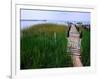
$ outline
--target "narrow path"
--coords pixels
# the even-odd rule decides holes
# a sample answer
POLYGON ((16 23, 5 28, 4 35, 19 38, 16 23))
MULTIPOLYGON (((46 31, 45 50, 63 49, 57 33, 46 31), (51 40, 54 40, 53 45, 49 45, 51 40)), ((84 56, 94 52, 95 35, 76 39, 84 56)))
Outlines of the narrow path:
POLYGON ((81 51, 80 53, 80 48, 81 44, 80 46, 81 42, 80 35, 75 26, 76 25, 71 25, 70 31, 69 32, 68 45, 69 49, 71 53, 71 57, 73 62, 73 66, 75 67, 79 67, 83 66, 81 60, 80 59, 81 55, 80 57, 81 51))

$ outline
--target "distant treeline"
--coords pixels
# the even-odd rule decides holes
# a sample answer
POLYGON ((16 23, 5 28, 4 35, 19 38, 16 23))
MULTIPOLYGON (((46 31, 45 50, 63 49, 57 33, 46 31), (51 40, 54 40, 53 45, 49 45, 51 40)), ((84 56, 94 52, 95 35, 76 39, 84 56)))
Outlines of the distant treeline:
POLYGON ((59 20, 50 20, 40 19, 42 20, 36 19, 20 19, 20 21, 35 21, 39 22, 37 21, 46 22, 60 22, 68 24, 80 24, 80 23, 86 26, 89 26, 90 24, 90 22, 84 21, 71 21, 59 20))

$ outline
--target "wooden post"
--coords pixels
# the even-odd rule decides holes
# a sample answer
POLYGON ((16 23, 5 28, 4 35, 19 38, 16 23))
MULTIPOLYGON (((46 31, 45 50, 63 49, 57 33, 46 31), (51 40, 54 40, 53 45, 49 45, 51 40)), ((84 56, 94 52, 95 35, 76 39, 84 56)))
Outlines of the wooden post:
POLYGON ((55 42, 56 44, 56 32, 54 32, 54 36, 55 42))

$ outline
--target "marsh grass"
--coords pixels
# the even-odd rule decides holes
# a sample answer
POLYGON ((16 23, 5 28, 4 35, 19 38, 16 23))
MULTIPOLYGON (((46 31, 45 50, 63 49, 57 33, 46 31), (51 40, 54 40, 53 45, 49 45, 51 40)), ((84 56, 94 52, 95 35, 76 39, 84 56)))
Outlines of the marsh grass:
POLYGON ((67 50, 67 44, 66 33, 67 27, 63 25, 51 24, 37 24, 39 25, 30 26, 32 27, 22 30, 21 31, 21 32, 23 36, 21 36, 21 49, 20 47, 21 53, 21 69, 29 69, 46 68, 50 68, 67 67, 71 67, 72 65, 71 57, 70 56, 68 52, 66 52, 67 50), (56 33, 56 38, 54 37, 54 33, 56 33))
POLYGON ((82 62, 84 66, 90 66, 91 63, 90 62, 91 58, 90 60, 90 40, 91 42, 90 37, 90 30, 88 29, 84 29, 83 32, 84 30, 83 34, 82 43, 81 41, 82 45, 82 55, 81 53, 82 58, 82 62))
MULTIPOLYGON (((67 52, 67 37, 68 27, 64 26, 66 25, 50 24, 36 24, 38 25, 34 25, 28 28, 21 30, 20 45, 20 52, 21 50, 20 55, 21 59, 20 62, 21 60, 20 68, 23 69, 33 69, 50 68, 54 68, 67 67, 71 67, 73 66, 70 54, 71 53, 67 52), (56 37, 55 35, 56 33, 56 37)), ((80 34, 82 32, 81 50, 81 60, 84 66, 90 66, 90 30, 88 29, 86 29, 80 26, 79 29, 80 34)))
POLYGON ((90 66, 90 59, 91 61, 90 56, 90 40, 91 42, 90 37, 90 28, 86 28, 86 27, 79 26, 79 32, 82 33, 82 37, 81 46, 81 59, 83 66, 90 66))

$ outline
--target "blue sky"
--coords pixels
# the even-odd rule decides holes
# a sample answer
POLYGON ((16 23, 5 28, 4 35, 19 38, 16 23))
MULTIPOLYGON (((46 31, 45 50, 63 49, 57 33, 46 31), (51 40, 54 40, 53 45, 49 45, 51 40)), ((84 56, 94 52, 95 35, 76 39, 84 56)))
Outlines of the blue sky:
POLYGON ((65 11, 67 12, 57 11, 47 11, 33 10, 28 10, 22 9, 21 12, 21 21, 22 19, 27 20, 52 20, 65 21, 77 21, 81 22, 79 21, 84 22, 85 21, 86 22, 90 22, 90 13, 88 12, 69 12, 65 11))

